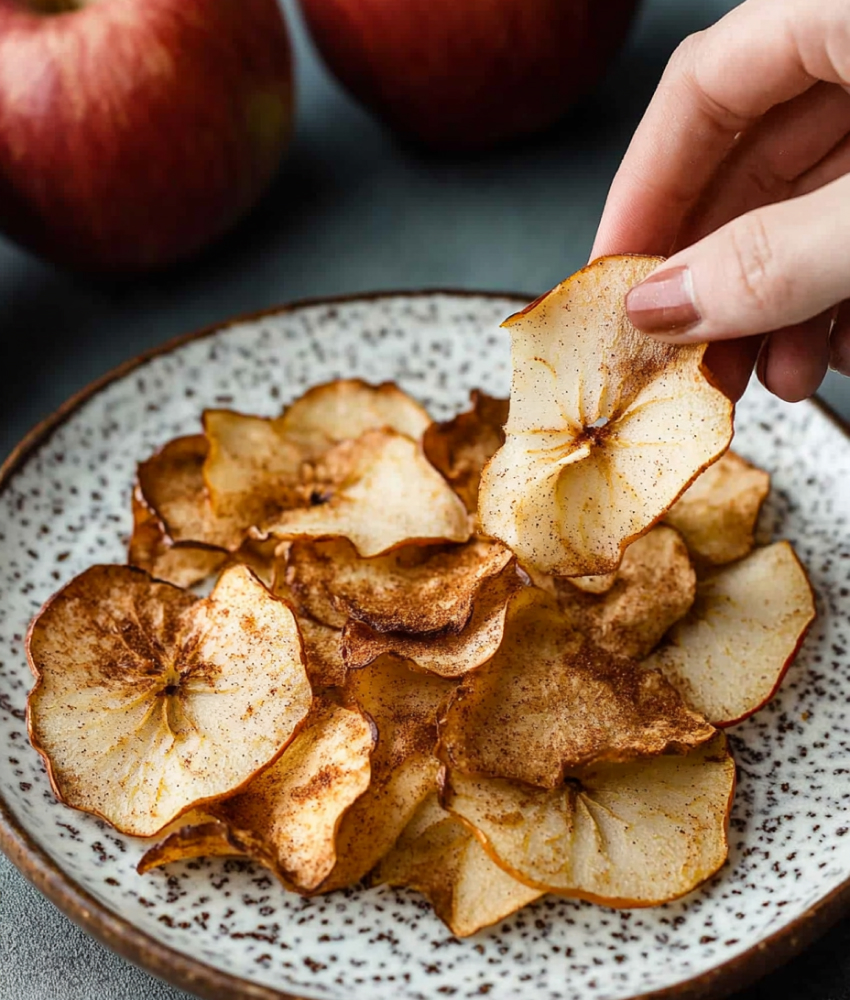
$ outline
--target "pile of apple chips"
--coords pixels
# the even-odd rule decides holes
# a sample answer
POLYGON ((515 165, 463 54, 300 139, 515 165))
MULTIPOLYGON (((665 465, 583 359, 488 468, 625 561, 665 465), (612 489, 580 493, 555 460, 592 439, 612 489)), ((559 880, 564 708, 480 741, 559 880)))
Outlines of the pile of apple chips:
POLYGON ((736 771, 722 729, 752 714, 773 695, 816 613, 806 575, 787 541, 754 548, 754 530, 770 477, 731 452, 732 406, 702 371, 703 348, 660 345, 630 328, 621 305, 625 292, 657 263, 642 258, 608 258, 588 267, 510 320, 514 374, 510 403, 474 392, 470 410, 439 424, 397 386, 341 379, 312 389, 273 419, 214 409, 203 413, 203 433, 171 440, 138 467, 128 565, 94 566, 47 602, 31 626, 27 652, 36 681, 28 705, 29 731, 60 801, 99 816, 127 835, 152 839, 139 871, 202 855, 241 856, 267 866, 291 891, 313 895, 360 882, 412 887, 426 895, 454 935, 469 935, 549 892, 625 908, 659 904, 691 891, 723 865, 736 771), (210 579, 205 598, 188 589, 210 579))

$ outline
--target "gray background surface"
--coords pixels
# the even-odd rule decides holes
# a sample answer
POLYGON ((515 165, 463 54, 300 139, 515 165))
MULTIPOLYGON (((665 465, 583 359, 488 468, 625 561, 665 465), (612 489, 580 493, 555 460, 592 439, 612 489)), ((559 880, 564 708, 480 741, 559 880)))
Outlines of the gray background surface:
MULTIPOLYGON (((542 292, 585 263, 611 177, 672 50, 682 37, 709 24, 736 4, 725 0, 647 0, 628 46, 604 84, 557 129, 542 138, 480 157, 431 158, 402 147, 340 90, 319 64, 301 30, 292 0, 283 0, 297 41, 299 112, 297 138, 276 185, 258 209, 238 230, 202 257, 165 275, 130 283, 104 284, 58 272, 0 240, 0 317, 6 361, 0 398, 0 451, 4 456, 26 431, 74 392, 118 363, 179 333, 295 298, 386 289, 442 287, 542 292)), ((0 1000, 177 1000, 188 996, 158 982, 100 946, 62 916, 0 854, 0 1000)), ((850 922, 844 922, 805 955, 741 995, 739 1000, 780 995, 805 1000, 850 998, 850 922)), ((850 388, 830 375, 821 393, 850 419, 850 388)))

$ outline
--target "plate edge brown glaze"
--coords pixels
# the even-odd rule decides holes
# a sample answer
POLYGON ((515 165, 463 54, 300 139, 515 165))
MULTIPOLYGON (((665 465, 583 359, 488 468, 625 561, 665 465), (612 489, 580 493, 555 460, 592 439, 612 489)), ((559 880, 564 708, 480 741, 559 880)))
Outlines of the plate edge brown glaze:
MULTIPOLYGON (((164 981, 207 1000, 300 1000, 304 998, 252 983, 216 969, 164 945, 113 912, 62 871, 25 831, 0 795, 0 850, 28 881, 80 927, 110 949, 164 981)), ((443 296, 516 300, 519 304, 533 300, 534 296, 520 293, 437 288, 416 290, 398 290, 301 299, 232 318, 171 339, 129 359, 81 389, 28 432, 0 466, 0 494, 31 453, 93 396, 149 361, 235 325, 310 307, 374 301, 386 298, 443 296)), ((788 962, 837 922, 850 908, 850 877, 785 927, 734 958, 695 977, 662 990, 633 996, 631 1000, 720 1000, 788 962)), ((820 398, 808 400, 850 439, 850 425, 820 398)))

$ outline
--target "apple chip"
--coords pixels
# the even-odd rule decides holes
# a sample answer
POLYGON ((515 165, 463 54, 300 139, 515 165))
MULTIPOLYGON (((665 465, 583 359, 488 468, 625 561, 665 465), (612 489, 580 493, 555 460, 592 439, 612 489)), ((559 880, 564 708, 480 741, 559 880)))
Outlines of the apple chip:
POLYGON ((137 866, 138 874, 145 874, 159 867, 200 857, 246 857, 242 847, 232 836, 226 823, 210 817, 196 823, 187 822, 183 824, 145 852, 137 866))
POLYGON ((625 293, 658 266, 660 258, 602 257, 505 322, 512 335, 513 382, 505 445, 491 458, 481 478, 478 512, 483 530, 511 547, 522 563, 561 576, 601 575, 617 569, 625 547, 645 532, 667 511, 688 485, 727 449, 732 433, 733 404, 707 379, 702 365, 705 345, 670 345, 645 336, 630 325, 624 307, 625 293))
POLYGON ((353 669, 364 667, 387 652, 411 661, 419 669, 445 677, 460 677, 493 657, 501 644, 510 599, 523 585, 512 560, 500 574, 484 582, 475 600, 472 615, 460 633, 445 631, 439 633, 413 634, 405 632, 378 632, 362 622, 350 620, 343 631, 343 645, 346 664, 353 669))
POLYGON ((574 587, 571 580, 556 579, 560 607, 574 628, 586 635, 596 645, 615 654, 638 660, 650 653, 670 626, 683 617, 693 604, 696 588, 696 577, 684 542, 674 529, 660 525, 627 547, 613 587, 601 595, 583 592, 574 587))
POLYGON ((292 544, 285 558, 285 567, 278 566, 278 575, 291 590, 299 607, 313 618, 341 629, 349 619, 360 621, 377 631, 402 631, 411 633, 460 632, 469 621, 478 592, 486 581, 500 574, 511 561, 511 553, 499 543, 484 539, 474 538, 464 545, 442 546, 405 546, 386 555, 365 559, 359 557, 353 546, 343 541, 292 544))
POLYGON ((603 594, 607 592, 612 588, 618 577, 618 571, 612 573, 596 575, 571 577, 567 578, 572 585, 582 591, 593 594, 603 594))
POLYGON ((489 396, 477 389, 471 393, 472 408, 444 423, 432 423, 425 432, 423 439, 424 452, 431 463, 443 474, 466 505, 468 511, 473 514, 477 513, 479 484, 482 471, 487 462, 504 443, 505 438, 503 427, 508 418, 509 401, 489 396))
POLYGON ((388 428, 417 441, 421 439, 431 420, 427 411, 396 385, 389 382, 374 386, 359 379, 339 379, 312 388, 290 405, 274 423, 278 433, 295 441, 312 455, 317 455, 345 440, 357 438, 368 430, 388 428))
POLYGON ((546 791, 503 779, 478 778, 450 772, 444 793, 444 805, 473 829, 490 856, 509 874, 539 891, 558 893, 610 906, 628 908, 658 905, 685 895, 712 876, 723 865, 728 853, 727 826, 735 785, 735 767, 722 733, 683 756, 665 756, 619 764, 598 764, 573 772, 562 786, 546 791))
POLYGON ((468 828, 440 806, 436 793, 431 793, 420 806, 390 853, 383 859, 370 882, 411 888, 420 892, 430 901, 437 915, 457 937, 466 937, 503 919, 541 896, 541 892, 515 880, 491 860, 468 828))
POLYGON ((716 565, 728 563, 746 555, 753 549, 755 528, 759 513, 770 489, 770 477, 768 473, 755 467, 731 451, 700 475, 668 512, 665 519, 682 534, 692 555, 701 562, 716 565))
POLYGON ((294 736, 312 704, 312 694, 304 666, 301 642, 292 610, 274 596, 242 565, 225 570, 210 597, 203 600, 130 567, 95 566, 76 578, 48 602, 31 625, 26 651, 36 682, 27 703, 31 742, 44 757, 55 793, 64 803, 100 816, 128 835, 151 836, 192 807, 236 791, 276 758, 294 736))
POLYGON ((304 646, 307 672, 313 689, 340 686, 344 684, 347 672, 344 656, 342 630, 330 627, 303 615, 296 615, 304 646))
POLYGON ((465 507, 449 485, 427 460, 416 442, 391 430, 366 431, 354 441, 345 441, 326 452, 311 469, 310 493, 312 505, 296 507, 293 503, 268 524, 268 532, 278 539, 341 537, 349 539, 362 557, 376 556, 409 542, 466 541, 470 536, 469 520, 465 507))
POLYGON ((422 801, 436 789, 441 765, 435 754, 437 736, 436 719, 455 684, 434 675, 412 672, 404 662, 392 657, 383 657, 369 666, 349 674, 345 688, 346 700, 368 714, 377 727, 378 741, 371 760, 371 780, 368 790, 349 808, 340 825, 337 842, 337 864, 319 890, 323 892, 347 886, 362 879, 392 847, 422 801))
POLYGON ((788 542, 780 542, 755 550, 744 559, 723 568, 698 583, 696 599, 691 612, 671 629, 664 644, 643 663, 646 667, 660 670, 690 706, 719 726, 730 726, 755 712, 773 697, 816 615, 814 596, 806 573, 788 542))
POLYGON ((657 672, 644 670, 640 665, 595 648, 574 633, 550 596, 538 590, 524 590, 512 599, 502 644, 496 656, 461 682, 440 725, 440 749, 450 767, 468 774, 517 779, 545 788, 555 788, 562 780, 565 771, 591 762, 620 761, 663 753, 682 752, 709 739, 714 729, 684 705, 674 688, 657 672))

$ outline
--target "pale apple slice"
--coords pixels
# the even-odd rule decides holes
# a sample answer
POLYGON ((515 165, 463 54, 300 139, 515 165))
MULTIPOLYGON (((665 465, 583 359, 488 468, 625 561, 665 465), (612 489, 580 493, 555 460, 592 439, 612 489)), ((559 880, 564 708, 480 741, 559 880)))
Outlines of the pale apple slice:
POLYGON ((371 759, 371 783, 345 815, 338 831, 336 866, 317 891, 324 892, 350 885, 362 879, 393 846, 422 801, 437 788, 441 765, 435 754, 438 717, 455 684, 440 677, 412 671, 403 661, 387 656, 360 670, 350 672, 345 687, 345 697, 348 704, 368 714, 377 727, 378 741, 371 759))
POLYGON ((617 579, 618 574, 616 570, 615 572, 600 575, 580 576, 566 578, 573 586, 584 592, 594 594, 603 594, 608 592, 613 586, 617 579))
POLYGON ((563 786, 547 791, 502 779, 477 778, 450 772, 444 791, 444 806, 470 826, 492 859, 513 877, 542 892, 552 892, 613 907, 633 908, 659 905, 689 893, 719 870, 728 854, 727 825, 735 789, 735 765, 721 733, 683 756, 662 756, 627 763, 594 765, 571 773, 563 786))
POLYGON ((666 514, 665 520, 682 534, 692 555, 702 563, 720 565, 742 558, 750 552, 754 545, 754 533, 760 510, 770 490, 770 477, 768 473, 755 467, 730 450, 720 460, 703 472, 666 514))
POLYGON ((505 441, 504 426, 508 417, 509 400, 489 396, 479 390, 473 390, 471 398, 472 407, 449 421, 431 424, 424 433, 423 446, 427 458, 447 479, 466 505, 469 512, 475 514, 478 508, 479 482, 483 468, 505 441))
POLYGON ((343 813, 369 784, 369 760, 375 740, 372 724, 361 713, 327 703, 315 708, 300 733, 277 761, 250 782, 242 793, 209 806, 212 814, 173 832, 145 853, 137 869, 141 872, 198 856, 242 856, 265 865, 291 890, 307 893, 326 877, 336 861, 336 831, 343 813))
POLYGON ((210 450, 203 469, 214 511, 262 527, 280 511, 309 503, 312 491, 302 483, 302 463, 315 461, 335 444, 359 437, 367 431, 386 428, 416 440, 420 439, 430 420, 426 412, 400 389, 388 383, 373 387, 360 380, 339 380, 312 388, 277 418, 256 417, 225 410, 207 410, 204 415, 204 427, 210 450))
POLYGON ((512 559, 511 553, 498 542, 474 538, 464 545, 438 546, 407 545, 383 556, 361 559, 353 546, 343 541, 292 544, 278 573, 293 594, 299 607, 316 619, 334 627, 343 628, 349 619, 360 621, 377 631, 402 631, 410 633, 460 632, 469 620, 479 591, 486 582, 503 572, 512 559))
POLYGON ((27 702, 31 743, 43 755, 56 796, 68 805, 97 814, 128 835, 151 836, 187 810, 236 791, 283 752, 308 713, 313 700, 294 614, 287 605, 272 596, 245 566, 226 569, 210 597, 203 600, 130 567, 95 566, 72 581, 47 603, 30 627, 26 650, 36 682, 27 702))
POLYGON ((512 560, 499 575, 485 581, 476 596, 471 617, 459 634, 446 630, 438 633, 378 632, 362 622, 350 620, 343 631, 343 646, 345 661, 349 669, 360 669, 388 652, 411 662, 419 669, 445 677, 460 677, 484 663, 496 654, 502 641, 508 607, 511 597, 524 585, 512 560))
POLYGON ((431 902, 436 914, 457 937, 466 937, 505 918, 540 897, 542 893, 516 880, 493 862, 467 827, 440 806, 436 793, 431 793, 421 805, 390 852, 379 865, 369 883, 413 888, 421 893, 431 902))
POLYGON ((714 730, 699 715, 687 708, 673 687, 658 673, 592 646, 573 632, 550 595, 529 588, 512 598, 501 648, 490 661, 466 677, 458 688, 440 724, 440 751, 449 767, 469 774, 516 779, 544 788, 554 788, 563 780, 564 772, 590 762, 621 761, 662 753, 682 752, 711 738, 714 730))
POLYGON ((662 646, 643 662, 645 667, 660 670, 690 706, 719 726, 730 726, 760 709, 775 693, 816 616, 814 595, 805 571, 789 542, 783 541, 755 550, 742 560, 722 568, 698 583, 696 600, 689 614, 672 628, 662 646))
POLYGON ((388 428, 417 441, 421 439, 432 420, 424 408, 396 385, 390 382, 372 385, 360 379, 338 379, 310 389, 288 407, 275 423, 276 432, 297 442, 303 448, 315 456, 345 440, 357 438, 368 430, 388 428))
POLYGON ((267 531, 276 538, 284 540, 338 537, 348 538, 362 557, 375 556, 412 542, 466 541, 470 537, 469 517, 463 504, 445 480, 427 460, 416 442, 391 430, 366 431, 354 441, 342 442, 325 453, 312 469, 311 506, 285 508, 267 524, 267 531))
POLYGON ((512 335, 513 381, 505 444, 483 470, 479 496, 479 516, 483 531, 510 546, 524 565, 562 576, 601 575, 615 570, 626 547, 661 518, 699 473, 720 457, 731 441, 733 405, 707 378, 702 365, 705 345, 669 345, 636 331, 628 321, 624 303, 626 293, 660 264, 660 258, 602 257, 505 322, 512 335))
POLYGON ((583 592, 573 586, 572 580, 556 579, 559 605, 574 628, 584 634, 596 645, 615 654, 634 659, 641 659, 650 653, 671 625, 682 618, 692 606, 696 591, 696 576, 683 540, 674 529, 660 524, 630 545, 625 552, 613 586, 601 595, 583 592))

